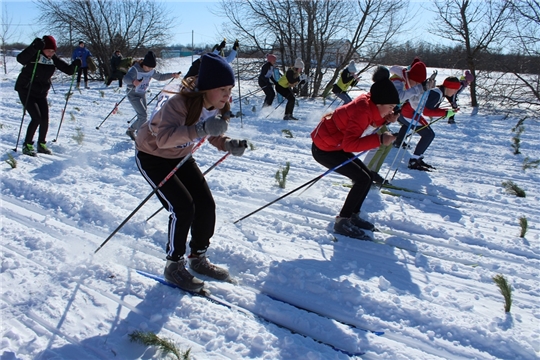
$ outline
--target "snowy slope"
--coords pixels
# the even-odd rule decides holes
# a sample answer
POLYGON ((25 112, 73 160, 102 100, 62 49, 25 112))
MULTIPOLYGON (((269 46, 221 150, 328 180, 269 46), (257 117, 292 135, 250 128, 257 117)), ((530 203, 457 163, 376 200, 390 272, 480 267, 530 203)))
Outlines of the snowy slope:
MULTIPOLYGON (((377 234, 378 243, 355 240, 331 233, 332 225, 348 191, 349 180, 336 174, 327 175, 303 193, 298 192, 234 225, 236 220, 327 171, 312 159, 310 134, 329 105, 321 100, 300 100, 295 112, 301 121, 283 122, 283 106, 271 112, 251 112, 254 105, 260 110, 261 92, 242 104, 245 117, 233 119, 227 135, 247 139, 255 146, 242 157, 229 157, 206 176, 217 203, 216 232, 209 251, 210 260, 228 267, 240 284, 206 281, 213 295, 230 303, 230 308, 168 287, 136 273, 136 269, 158 274, 163 270, 168 215, 163 211, 146 221, 161 205, 152 198, 97 254, 93 252, 152 190, 135 167, 133 142, 125 135, 127 122, 136 114, 126 100, 99 130, 95 129, 124 95, 115 82, 108 88, 94 81, 90 90, 76 91, 69 102, 57 143, 55 139, 71 78, 58 74, 49 96, 51 119, 48 140, 53 156, 28 157, 14 152, 23 109, 13 88, 20 67, 12 57, 8 65, 9 73, 1 76, 0 148, 5 160, 10 152, 19 163, 14 170, 4 161, 1 166, 2 235, 0 359, 145 359, 161 357, 154 349, 130 343, 128 334, 136 330, 149 330, 174 341, 183 350, 190 348, 192 359, 345 359, 361 353, 365 359, 535 359, 540 355, 540 270, 540 177, 538 169, 523 171, 520 164, 524 156, 539 157, 538 123, 527 123, 522 139, 522 155, 514 156, 510 147, 515 119, 481 113, 471 117, 466 93, 460 96, 461 110, 453 126, 442 120, 433 126, 437 137, 426 154, 426 161, 438 168, 430 173, 408 170, 404 158, 392 183, 420 193, 394 191, 390 194, 373 189, 364 204, 363 214, 388 232, 377 234), (512 313, 505 315, 503 298, 491 277, 502 273, 513 287, 512 313), (286 189, 278 188, 273 175, 289 161, 291 166, 286 189), (526 199, 508 194, 501 184, 510 179, 526 191, 526 199), (530 227, 525 238, 520 238, 519 217, 526 216, 530 227), (77 128, 85 136, 82 145, 76 143, 77 128), (290 139, 282 132, 285 128, 294 135, 290 139)), ((223 156, 207 143, 193 155, 203 171, 223 156)), ((157 70, 187 72, 191 58, 163 62, 157 70)), ((242 94, 258 89, 255 82, 242 79, 242 94)), ((149 100, 167 83, 152 81, 149 100)), ((380 173, 385 176, 397 152, 394 148, 380 173)), ((438 82, 456 71, 439 69, 438 82)), ((30 119, 25 117, 22 137, 30 119)))

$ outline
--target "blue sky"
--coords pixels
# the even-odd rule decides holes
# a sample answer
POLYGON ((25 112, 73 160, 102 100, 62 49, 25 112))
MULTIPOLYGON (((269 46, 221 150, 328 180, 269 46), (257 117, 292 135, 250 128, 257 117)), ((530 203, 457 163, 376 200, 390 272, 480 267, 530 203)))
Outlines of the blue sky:
MULTIPOLYGON (((222 28, 227 19, 225 15, 216 15, 211 12, 219 9, 219 1, 202 1, 160 0, 175 20, 175 24, 171 30, 172 39, 169 44, 191 44, 193 30, 193 41, 195 45, 218 43, 223 39, 222 28)), ((42 25, 38 23, 39 12, 36 5, 32 1, 16 0, 0 0, 2 14, 11 24, 11 28, 16 30, 8 40, 9 43, 15 42, 30 43, 36 36, 40 37, 47 33, 47 29, 42 25)), ((410 15, 421 16, 424 24, 429 22, 434 16, 429 12, 422 9, 428 2, 420 0, 411 0, 410 15)), ((423 40, 444 41, 439 38, 435 39, 429 32, 421 31, 407 34, 407 40, 419 41, 421 36, 423 40)))
MULTIPOLYGON (((195 44, 208 43, 213 43, 221 41, 223 37, 220 33, 219 29, 226 18, 222 16, 217 16, 211 13, 212 8, 217 9, 219 5, 218 1, 190 1, 166 0, 162 1, 165 7, 170 10, 170 14, 178 21, 178 25, 172 28, 172 37, 171 44, 190 44, 192 40, 192 31, 194 32, 193 37, 195 44)), ((42 25, 37 22, 39 16, 39 12, 36 5, 30 1, 8 1, 0 0, 1 7, 3 18, 11 19, 11 28, 16 29, 15 34, 11 37, 9 42, 14 42, 19 41, 25 43, 29 43, 37 36, 41 37, 47 32, 42 25)))

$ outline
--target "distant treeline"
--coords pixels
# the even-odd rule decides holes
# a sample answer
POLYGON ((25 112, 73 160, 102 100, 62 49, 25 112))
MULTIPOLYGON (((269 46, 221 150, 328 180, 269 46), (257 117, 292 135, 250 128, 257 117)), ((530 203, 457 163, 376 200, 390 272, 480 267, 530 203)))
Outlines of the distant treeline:
MULTIPOLYGON (((387 46, 377 58, 377 63, 389 65, 404 65, 410 63, 417 56, 429 67, 437 68, 460 69, 464 69, 468 68, 467 61, 467 56, 465 50, 462 46, 451 47, 420 42, 421 43, 413 43, 407 42, 403 44, 387 46)), ((527 56, 520 54, 507 54, 499 53, 479 52, 474 60, 477 65, 476 70, 489 71, 514 72, 521 73, 540 74, 540 56, 527 56)), ((248 47, 243 47, 240 57, 264 57, 264 53, 260 49, 248 47)), ((22 50, 29 44, 17 43, 13 44, 6 44, 4 48, 7 50, 17 49, 22 50)), ((58 53, 70 56, 73 46, 63 46, 59 44, 58 53)), ((208 45, 205 47, 200 46, 195 49, 195 54, 199 53, 209 51, 213 45, 208 45)), ((170 50, 184 48, 178 45, 172 46, 162 47, 170 50)), ((144 50, 140 55, 144 57, 144 50)))
MULTIPOLYGON (((377 62, 383 64, 406 64, 411 62, 416 55, 429 67, 455 69, 464 69, 468 68, 466 50, 460 46, 453 47, 427 44, 423 43, 417 44, 406 43, 398 45, 392 45, 384 49, 377 62)), ((477 65, 475 70, 527 73, 536 74, 540 74, 540 56, 528 56, 517 54, 510 54, 479 52, 474 60, 477 65)))

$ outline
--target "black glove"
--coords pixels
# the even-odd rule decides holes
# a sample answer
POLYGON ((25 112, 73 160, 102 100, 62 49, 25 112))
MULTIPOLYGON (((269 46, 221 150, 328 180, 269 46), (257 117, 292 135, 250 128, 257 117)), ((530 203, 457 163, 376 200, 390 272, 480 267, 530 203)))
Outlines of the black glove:
POLYGON ((226 46, 226 42, 227 41, 223 40, 218 47, 217 50, 220 51, 226 46))
POLYGON ((195 126, 196 126, 197 136, 201 138, 207 136, 218 136, 223 134, 227 131, 228 127, 228 121, 222 118, 220 114, 219 116, 214 116, 209 118, 202 122, 198 122, 195 126))
POLYGON ((72 63, 73 66, 77 66, 79 68, 81 67, 82 63, 81 59, 75 59, 72 63))
POLYGON ((35 38, 31 45, 34 49, 39 51, 43 50, 43 49, 45 45, 44 41, 40 38, 35 38))
POLYGON ((240 41, 236 40, 233 45, 233 50, 237 51, 239 47, 239 42, 240 41))
POLYGON ((299 83, 299 85, 301 85, 305 84, 306 81, 305 80, 301 80, 299 83))
POLYGON ((247 147, 247 140, 229 139, 227 140, 226 140, 224 145, 226 150, 234 156, 241 156, 244 154, 245 150, 247 147))

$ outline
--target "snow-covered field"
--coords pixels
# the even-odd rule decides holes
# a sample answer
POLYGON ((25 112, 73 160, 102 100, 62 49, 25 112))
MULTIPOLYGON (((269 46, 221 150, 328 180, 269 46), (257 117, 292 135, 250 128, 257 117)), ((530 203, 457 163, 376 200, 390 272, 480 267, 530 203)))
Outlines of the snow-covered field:
MULTIPOLYGON (((356 356, 368 359, 536 359, 540 353, 540 185, 539 169, 521 170, 522 157, 539 158, 538 123, 527 122, 522 139, 522 155, 514 156, 511 148, 512 128, 518 120, 482 113, 472 117, 467 93, 461 94, 456 126, 440 121, 433 126, 437 135, 425 158, 438 169, 430 173, 408 170, 404 157, 393 183, 422 193, 393 191, 404 196, 396 196, 372 189, 363 208, 363 215, 390 233, 376 233, 381 243, 361 241, 332 234, 332 224, 347 194, 349 180, 336 174, 328 175, 304 192, 294 194, 240 222, 236 220, 326 171, 311 156, 310 134, 329 105, 321 100, 300 100, 294 114, 302 120, 288 123, 282 120, 284 105, 272 112, 251 111, 262 103, 261 92, 242 103, 243 121, 233 118, 227 135, 247 139, 255 146, 242 157, 229 157, 206 176, 217 203, 217 229, 208 254, 212 261, 227 267, 240 284, 206 281, 212 294, 235 305, 230 308, 179 291, 137 274, 136 270, 162 274, 168 217, 165 211, 146 221, 162 205, 153 197, 95 256, 94 251, 152 190, 135 167, 133 142, 125 135, 127 122, 136 114, 126 100, 99 130, 95 129, 124 95, 115 82, 108 88, 94 81, 90 90, 76 91, 69 102, 58 140, 54 143, 71 78, 58 76, 49 95, 51 123, 48 140, 53 156, 28 157, 14 151, 23 109, 13 88, 20 66, 11 57, 7 75, 1 75, 0 144, 3 161, 10 152, 18 162, 15 169, 1 161, 1 359, 140 359, 161 358, 157 350, 130 342, 128 334, 136 330, 151 331, 176 343, 181 350, 191 349, 191 359, 344 359, 356 356), (511 313, 505 315, 503 298, 492 278, 499 273, 507 278, 514 292, 511 313), (286 189, 279 188, 273 175, 289 161, 291 166, 286 189), (509 179, 526 191, 526 199, 508 194, 501 184, 509 179), (519 217, 527 217, 529 227, 525 238, 520 238, 519 217), (82 146, 74 139, 83 133, 82 146)), ((203 172, 224 155, 207 143, 194 154, 203 172)), ((157 70, 187 72, 191 57, 161 63, 157 70)), ((242 94, 259 89, 254 81, 242 80, 242 94)), ((152 81, 149 100, 167 83, 152 81)), ((380 173, 385 176, 397 152, 393 149, 380 173)), ((459 75, 455 71, 439 69, 438 84, 448 75, 459 75)), ((22 138, 30 120, 25 116, 22 138)), ((369 87, 368 74, 362 87, 369 87)))

